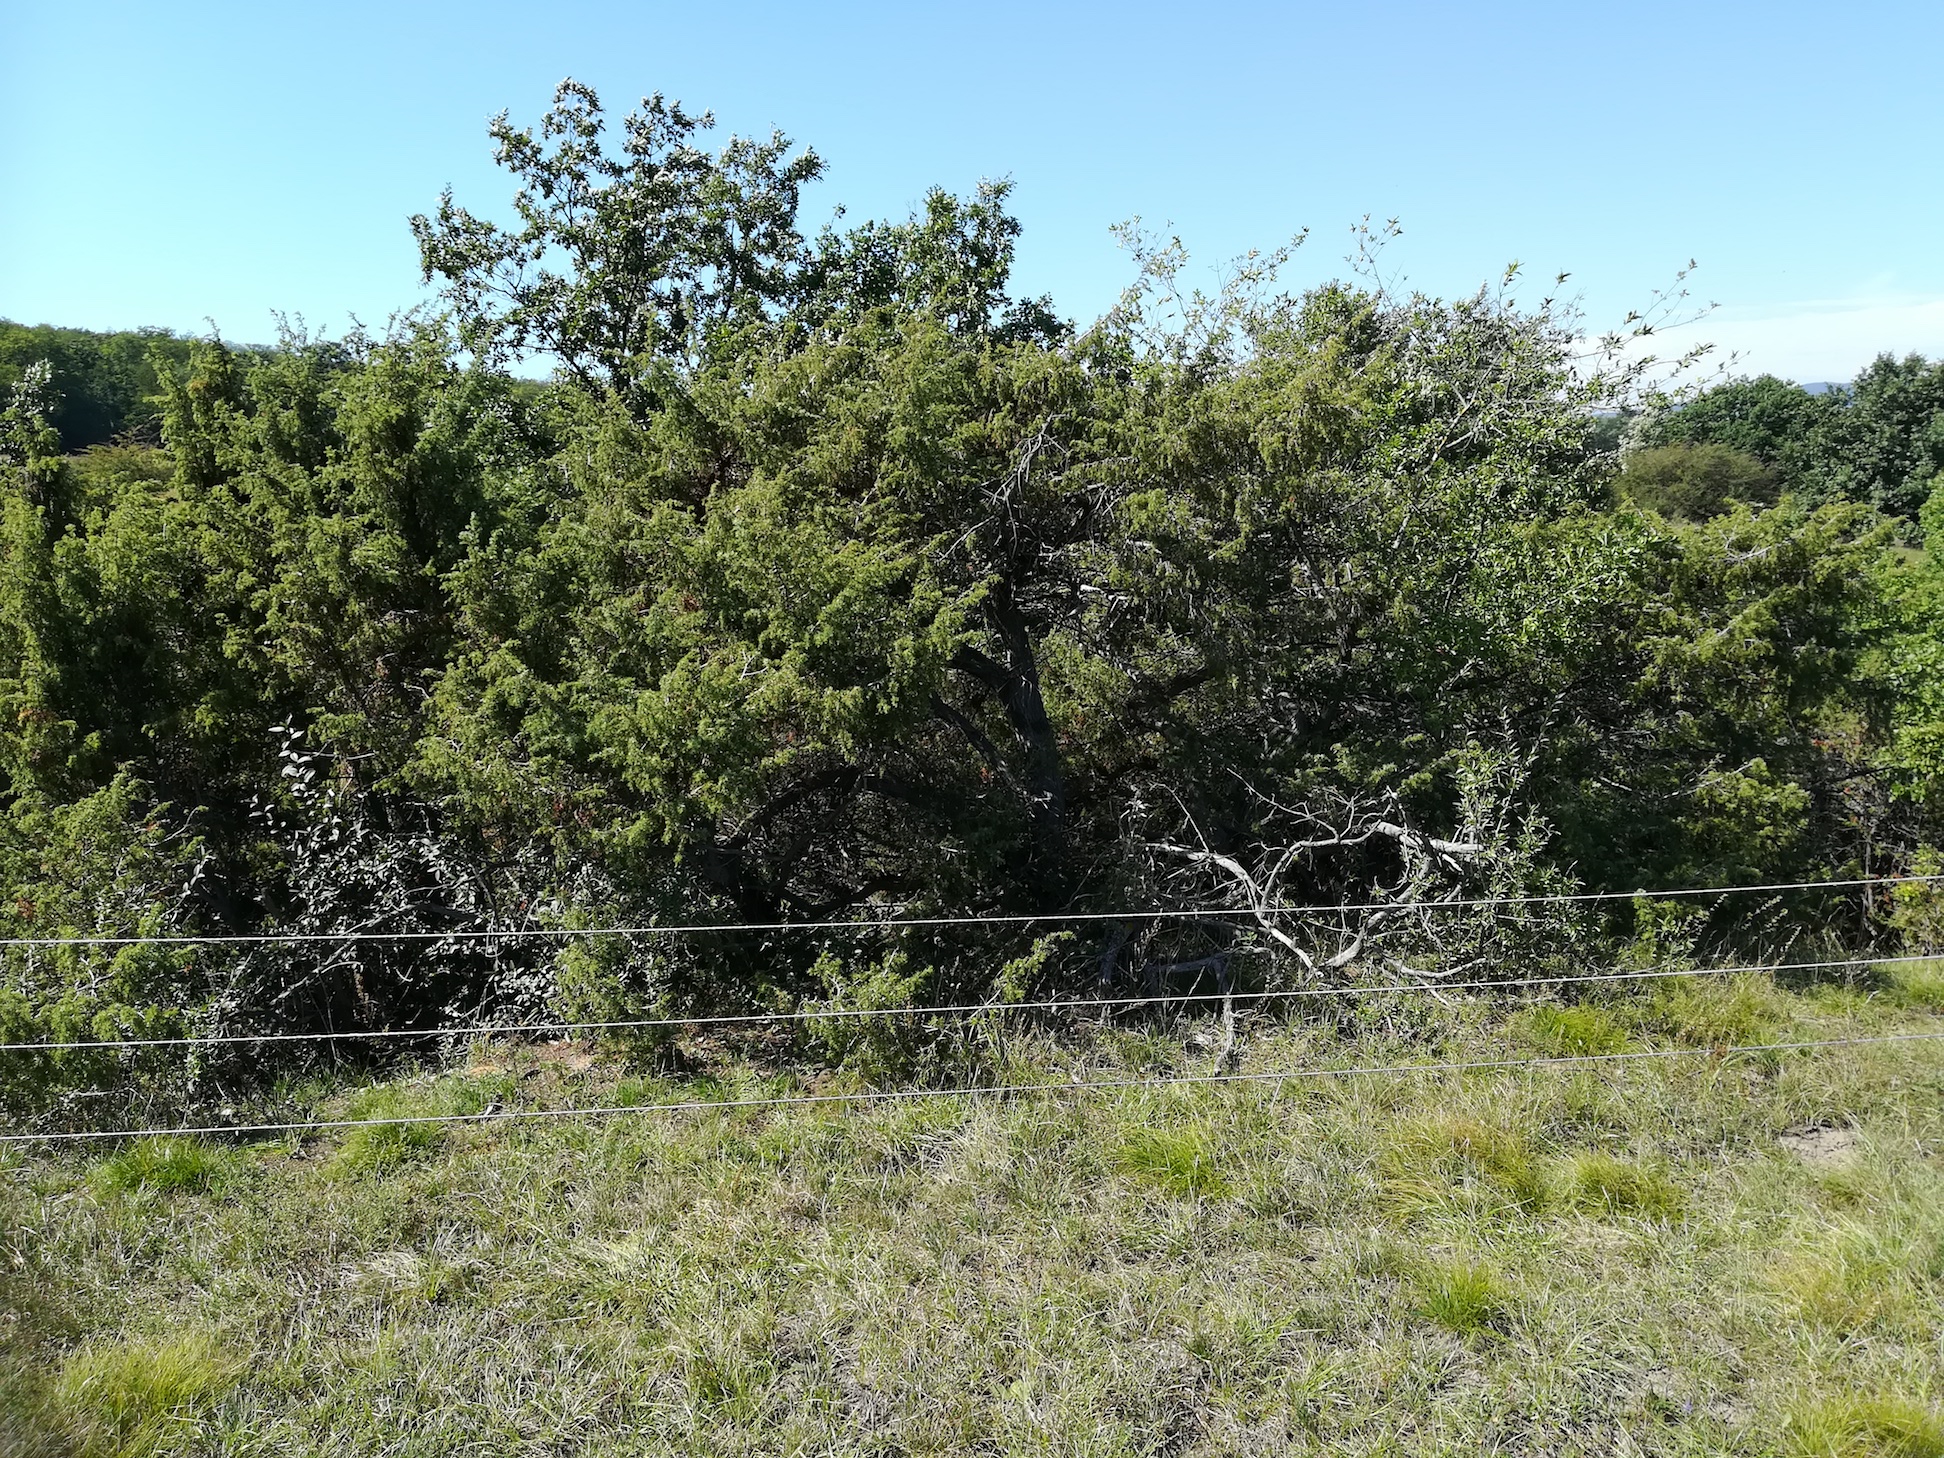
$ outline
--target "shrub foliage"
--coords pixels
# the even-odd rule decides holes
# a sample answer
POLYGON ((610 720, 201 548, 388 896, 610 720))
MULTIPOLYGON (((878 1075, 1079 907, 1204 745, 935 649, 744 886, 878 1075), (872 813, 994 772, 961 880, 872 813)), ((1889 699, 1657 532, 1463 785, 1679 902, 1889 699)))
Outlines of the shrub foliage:
MULTIPOLYGON (((1013 292, 1006 188, 933 195, 911 220, 808 233, 798 195, 822 164, 781 137, 705 147, 708 121, 655 97, 611 135, 593 92, 569 83, 536 130, 496 123, 500 159, 520 186, 511 229, 446 199, 412 226, 446 307, 369 335, 238 352, 213 339, 150 353, 156 434, 74 454, 52 367, 22 366, 0 425, 0 734, 7 931, 23 939, 87 933, 314 933, 302 948, 7 947, 0 1016, 10 1035, 98 1037, 134 1029, 407 1027, 541 1009, 752 1008, 909 986, 939 999, 1334 975, 1362 963, 1476 970, 1586 954, 1591 937, 1635 938, 1635 914, 1292 922, 1273 903, 1809 878, 1910 865, 1934 837, 1938 570, 1887 512, 1915 512, 1934 466, 1933 367, 1883 364, 1843 397, 1794 397, 1761 381, 1650 417, 1660 438, 1620 473, 1600 420, 1635 400, 1636 366, 1588 367, 1578 318, 1505 285, 1452 301, 1394 292, 1373 275, 1287 293, 1259 259, 1214 298, 1184 289, 1179 249, 1134 243, 1141 274, 1118 308, 1084 328, 1013 292), (923 917, 1119 912, 1048 942, 1048 925, 921 926, 842 934, 745 928, 858 917, 893 903, 923 917), (534 930, 657 920, 722 928, 697 937, 557 944, 534 930), (1867 488, 1827 464, 1842 429, 1869 443, 1867 488), (1160 906, 1206 908, 1206 920, 1141 917, 1160 906)), ((1831 917, 1832 902, 1801 898, 1705 918, 1707 936, 1761 939, 1831 917)), ((28 1080, 56 1091, 102 1069, 50 1056, 28 1080)))

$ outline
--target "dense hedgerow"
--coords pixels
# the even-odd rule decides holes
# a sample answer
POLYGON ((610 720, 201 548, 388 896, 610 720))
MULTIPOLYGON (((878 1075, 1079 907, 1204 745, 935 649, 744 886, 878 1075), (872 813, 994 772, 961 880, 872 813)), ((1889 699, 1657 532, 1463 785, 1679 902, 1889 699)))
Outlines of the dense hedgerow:
MULTIPOLYGON (((422 938, 265 949, 7 949, 0 1013, 11 1033, 95 1037, 136 1029, 417 1027, 512 1012, 764 1007, 890 985, 911 999, 1237 984, 1399 962, 1429 972, 1582 963, 1654 928, 1636 916, 1508 914, 1265 928, 1262 903, 1806 879, 1918 865, 1934 835, 1940 569, 1911 543, 1925 451, 1903 450, 1895 490, 1799 489, 1814 473, 1713 406, 1639 418, 1643 451, 1621 479, 1600 423, 1638 394, 1634 367, 1587 368, 1577 318, 1499 287, 1447 302, 1353 280, 1286 294, 1255 264, 1216 299, 1181 294, 1175 250, 1138 250, 1142 278, 1113 313, 1082 329, 1010 291, 1016 233, 1002 186, 931 198, 911 221, 805 235, 797 195, 822 164, 779 137, 708 152, 682 109, 652 101, 608 147, 593 93, 566 86, 537 134, 497 124, 501 159, 522 185, 511 230, 447 200, 413 226, 446 308, 369 337, 157 352, 154 436, 64 455, 52 372, 25 367, 5 417, 0 537, 0 766, 6 777, 0 933, 404 931, 422 938), (1207 906, 1210 919, 1048 925, 553 942, 516 934, 581 924, 823 922, 891 902, 930 918, 1207 906), (545 384, 510 373, 535 355, 553 365, 545 384)), ((1798 898, 1710 912, 1684 943, 1921 935, 1925 905, 1798 898)), ((15 1079, 56 1091, 102 1071, 49 1058, 15 1079)), ((1878 373, 1824 412, 1891 398, 1878 373)))

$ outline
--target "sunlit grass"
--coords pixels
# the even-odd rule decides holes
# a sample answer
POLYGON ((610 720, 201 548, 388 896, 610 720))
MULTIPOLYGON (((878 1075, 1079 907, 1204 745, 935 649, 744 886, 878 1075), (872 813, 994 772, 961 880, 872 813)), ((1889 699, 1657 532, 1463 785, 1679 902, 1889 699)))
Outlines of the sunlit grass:
POLYGON ((84 1347, 64 1359, 54 1386, 51 1421, 59 1424, 87 1457, 112 1454, 124 1458, 176 1453, 190 1433, 189 1422, 235 1382, 239 1366, 204 1333, 192 1331, 149 1340, 131 1339, 84 1347))
POLYGON ((1609 1009, 1595 1005, 1568 1006, 1543 1004, 1528 1010, 1514 1021, 1515 1031, 1524 1043, 1538 1053, 1550 1056, 1579 1056, 1617 1052, 1627 1047, 1630 1040, 1626 1025, 1609 1009))
POLYGON ((1684 1205, 1680 1190, 1659 1170, 1603 1153, 1589 1152, 1570 1156, 1562 1167, 1558 1190, 1559 1199, 1573 1208, 1611 1215, 1635 1215, 1653 1219, 1669 1219, 1679 1215, 1684 1205))
POLYGON ((1443 1111, 1399 1122, 1388 1136, 1382 1159, 1393 1209, 1406 1216, 1458 1205, 1487 1210, 1536 1208, 1544 1203, 1547 1192, 1544 1174, 1522 1132, 1463 1112, 1443 1111))
MULTIPOLYGON (((16 1154, 0 1173, 0 1453, 56 1458, 102 1453, 421 1454, 472 1452, 1412 1454, 1489 1451, 1939 1456, 1935 1340, 1944 1323, 1944 1046, 1913 1043, 1735 1060, 1711 1052, 1719 1036, 1761 1025, 1794 1039, 1941 1026, 1876 983, 1844 998, 1726 985, 1699 999, 1621 1001, 1554 1020, 1472 1004, 1337 1036, 1300 1021, 1254 1031, 1244 1071, 1474 1058, 1535 1045, 1693 1047, 1680 1058, 1451 1074, 1404 1073, 1266 1083, 451 1125, 399 1123, 416 1114, 572 1104, 630 1105, 803 1088, 808 1077, 724 1061, 694 1079, 495 1050, 492 1059, 325 1099, 321 1113, 376 1122, 264 1147, 164 1140, 88 1157, 16 1154)), ((1189 1024, 1099 1037, 1021 1033, 1005 1052, 1035 1083, 1206 1070, 1208 1040, 1189 1024)))
POLYGON ((1413 1274, 1417 1310, 1426 1318, 1456 1333, 1469 1334, 1504 1325, 1513 1307, 1512 1295, 1502 1276, 1489 1265, 1466 1257, 1429 1260, 1413 1274))
POLYGON ((1652 984, 1652 989, 1637 1006, 1636 1017, 1643 1030, 1689 1047, 1720 1047, 1762 1043, 1774 1040, 1786 1017, 1786 1006, 1769 979, 1751 973, 1726 977, 1671 978, 1652 984))
POLYGON ((1117 1168, 1143 1178, 1171 1194, 1183 1197, 1217 1198, 1230 1194, 1230 1182, 1219 1166, 1218 1157, 1210 1131, 1201 1125, 1170 1129, 1137 1129, 1128 1134, 1114 1154, 1117 1168))
POLYGON ((1944 1415, 1935 1407, 1902 1396, 1854 1396, 1831 1399, 1809 1406, 1794 1416, 1789 1429, 1789 1451, 1804 1458, 1944 1458, 1944 1415))
POLYGON ((236 1167, 231 1151, 190 1137, 152 1137, 135 1142, 102 1160, 95 1169, 96 1184, 106 1189, 148 1194, 207 1193, 216 1188, 236 1167))
POLYGON ((1776 1256, 1767 1275, 1788 1316, 1849 1336, 1916 1315, 1903 1266, 1908 1253, 1903 1242, 1885 1239, 1883 1231, 1855 1222, 1818 1231, 1810 1242, 1776 1256))
POLYGON ((1880 964, 1879 971, 1883 981, 1883 995, 1893 1006, 1929 1012, 1944 1011, 1944 959, 1934 960, 1914 960, 1880 964))

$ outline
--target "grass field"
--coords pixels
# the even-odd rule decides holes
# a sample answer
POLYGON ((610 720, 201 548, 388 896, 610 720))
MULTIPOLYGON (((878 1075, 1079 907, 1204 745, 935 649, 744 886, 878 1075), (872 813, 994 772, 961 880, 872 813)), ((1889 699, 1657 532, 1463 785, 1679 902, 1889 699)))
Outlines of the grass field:
MULTIPOLYGON (((1718 1057, 1711 1045, 1944 1031, 1944 974, 1909 963, 1857 984, 1782 991, 1764 979, 1677 984, 1604 1003, 1511 1009, 1397 998, 1347 1025, 1263 1020, 1248 1030, 1245 1071, 1689 1047, 1694 1056, 1463 1073, 1375 1074, 1257 1083, 464 1125, 386 1125, 242 1147, 185 1140, 0 1156, 0 1450, 10 1454, 1602 1454, 1944 1455, 1944 1041, 1718 1057)), ((710 1079, 653 1079, 558 1048, 477 1050, 469 1065, 332 1096, 320 1108, 351 1116, 734 1095, 805 1087, 781 1073, 725 1063, 710 1079)), ((1057 1080, 1205 1071, 1186 1026, 1007 1039, 1005 1076, 1057 1080)))

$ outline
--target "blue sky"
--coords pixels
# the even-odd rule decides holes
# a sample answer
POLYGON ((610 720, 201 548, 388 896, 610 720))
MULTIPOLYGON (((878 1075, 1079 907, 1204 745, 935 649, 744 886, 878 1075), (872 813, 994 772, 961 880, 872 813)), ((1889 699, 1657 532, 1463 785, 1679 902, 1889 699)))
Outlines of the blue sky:
POLYGON ((1131 215, 1174 229, 1205 264, 1312 229, 1291 278, 1307 283, 1341 272, 1351 225, 1366 214, 1402 219, 1390 261, 1432 292, 1468 290, 1518 258, 1535 279, 1569 269, 1594 326, 1615 321, 1696 258, 1695 290, 1723 306, 1689 334, 1741 352, 1741 367, 1810 379, 1845 379, 1881 348, 1944 355, 1944 110, 1939 106, 1944 7, 1933 3, 1525 5, 674 5, 658 4, 184 4, 11 4, 0 21, 0 316, 101 327, 153 324, 262 340, 280 309, 336 332, 355 314, 373 325, 421 296, 407 219, 451 183, 463 203, 490 212, 508 197, 483 132, 494 111, 536 120, 563 75, 594 84, 615 112, 657 88, 746 133, 778 126, 824 154, 830 174, 809 202, 813 223, 841 200, 852 218, 905 214, 933 182, 966 191, 982 176, 1012 175, 1024 226, 1018 281, 1082 319, 1109 305, 1130 272, 1108 229, 1131 215))

